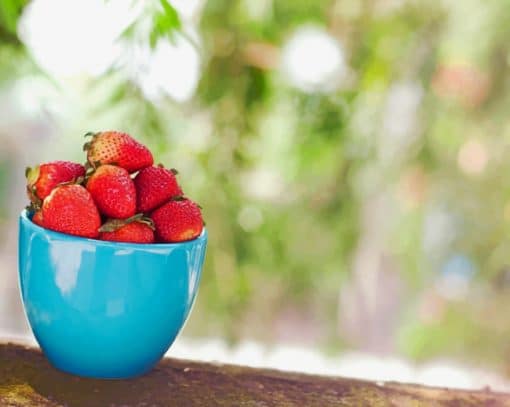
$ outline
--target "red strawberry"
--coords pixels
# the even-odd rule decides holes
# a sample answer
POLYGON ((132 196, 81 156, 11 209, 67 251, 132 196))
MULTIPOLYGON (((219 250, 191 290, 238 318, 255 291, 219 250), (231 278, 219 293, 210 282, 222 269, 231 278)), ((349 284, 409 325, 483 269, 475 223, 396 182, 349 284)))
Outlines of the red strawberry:
POLYGON ((75 180, 85 175, 85 168, 80 164, 67 161, 56 161, 39 165, 33 168, 28 167, 25 172, 27 180, 27 190, 30 200, 35 204, 40 206, 42 200, 44 200, 57 185, 75 180))
POLYGON ((126 133, 114 131, 105 131, 96 133, 86 133, 92 136, 92 140, 84 145, 84 150, 87 151, 87 159, 91 166, 96 167, 103 164, 115 164, 125 169, 131 173, 152 165, 153 163, 153 157, 149 149, 138 142, 126 133))
POLYGON ((42 227, 43 225, 42 211, 40 210, 35 212, 32 218, 32 222, 42 227))
POLYGON ((103 215, 114 218, 127 218, 133 216, 136 211, 136 190, 133 181, 130 177, 129 173, 123 168, 111 165, 102 165, 95 170, 87 181, 86 187, 92 196, 99 210, 103 215))
POLYGON ((55 231, 83 237, 96 238, 99 234, 98 230, 101 224, 100 216, 96 206, 89 192, 81 185, 72 184, 56 187, 44 201, 42 208, 43 225, 44 227, 55 231))
POLYGON ((110 241, 136 243, 154 243, 154 227, 152 221, 145 218, 141 218, 141 214, 126 220, 113 219, 108 221, 99 229, 100 233, 99 237, 101 240, 110 241))
POLYGON ((173 197, 181 196, 183 193, 177 182, 175 175, 177 172, 174 170, 168 170, 159 166, 157 167, 148 167, 143 169, 139 172, 134 180, 137 192, 137 211, 146 213, 156 208, 173 197))
POLYGON ((151 217, 154 223, 158 240, 164 242, 178 242, 190 240, 197 238, 201 234, 203 227, 203 221, 200 209, 198 205, 189 199, 184 199, 180 200, 173 200, 168 202, 159 208, 152 212, 151 217))

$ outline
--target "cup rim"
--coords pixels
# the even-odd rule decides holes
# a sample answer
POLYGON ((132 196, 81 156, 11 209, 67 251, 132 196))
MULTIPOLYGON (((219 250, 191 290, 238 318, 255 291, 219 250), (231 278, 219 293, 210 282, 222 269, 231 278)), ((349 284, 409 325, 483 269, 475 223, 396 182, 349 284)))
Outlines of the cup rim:
POLYGON ((20 214, 20 219, 26 227, 35 231, 62 241, 68 241, 87 242, 94 245, 115 248, 143 249, 160 248, 172 249, 173 248, 191 246, 207 241, 208 232, 205 226, 204 226, 201 234, 196 238, 192 240, 182 242, 170 243, 141 243, 119 242, 106 241, 102 240, 82 237, 58 232, 44 228, 32 222, 29 216, 29 211, 25 208, 20 214))

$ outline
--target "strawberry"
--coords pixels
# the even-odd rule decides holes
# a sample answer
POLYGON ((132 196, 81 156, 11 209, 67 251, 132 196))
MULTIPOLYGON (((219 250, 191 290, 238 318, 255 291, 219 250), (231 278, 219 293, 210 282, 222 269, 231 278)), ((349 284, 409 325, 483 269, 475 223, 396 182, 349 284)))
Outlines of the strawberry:
POLYGON ((45 199, 42 206, 43 227, 59 232, 83 237, 96 238, 99 234, 98 230, 101 224, 100 216, 92 197, 86 189, 80 185, 73 184, 56 187, 45 199))
POLYGON ((114 131, 105 131, 96 133, 87 133, 87 136, 92 136, 92 140, 86 143, 83 148, 87 153, 87 159, 90 165, 95 168, 99 165, 106 164, 115 164, 125 169, 130 173, 135 172, 141 169, 153 165, 153 158, 152 154, 148 148, 138 142, 126 133, 114 131))
POLYGON ((27 167, 25 173, 27 180, 27 191, 29 198, 36 206, 40 206, 42 202, 58 184, 74 181, 85 175, 85 168, 80 164, 67 161, 53 161, 55 162, 44 163, 33 168, 27 167))
POLYGON ((123 168, 112 165, 102 165, 95 170, 87 180, 86 187, 92 196, 99 210, 103 215, 114 218, 127 218, 133 216, 136 211, 136 191, 133 180, 130 177, 129 173, 123 168))
POLYGON ((35 212, 32 218, 32 222, 38 225, 39 226, 43 227, 43 223, 42 212, 43 211, 39 210, 35 212))
POLYGON ((100 232, 99 239, 107 241, 125 242, 134 243, 154 243, 154 227, 152 221, 146 218, 142 218, 142 214, 138 214, 129 219, 124 220, 112 219, 105 223, 99 230, 100 232))
POLYGON ((182 199, 178 200, 172 200, 163 205, 159 208, 152 212, 151 217, 154 222, 156 232, 156 236, 159 241, 166 242, 178 242, 190 240, 197 238, 201 234, 203 227, 203 221, 200 208, 196 203, 188 199, 182 199))
POLYGON ((184 194, 177 182, 176 178, 177 170, 168 170, 160 166, 156 167, 146 167, 139 172, 134 180, 137 192, 137 211, 147 213, 151 211, 172 198, 184 194))

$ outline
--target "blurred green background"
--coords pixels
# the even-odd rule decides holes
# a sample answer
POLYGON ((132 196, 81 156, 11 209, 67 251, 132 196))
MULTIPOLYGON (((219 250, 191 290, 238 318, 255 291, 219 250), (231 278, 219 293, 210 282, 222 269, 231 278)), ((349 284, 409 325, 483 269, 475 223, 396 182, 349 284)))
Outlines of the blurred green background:
POLYGON ((448 357, 510 373, 510 175, 507 162, 510 152, 510 45, 510 1, 316 0, 193 0, 147 2, 120 0, 1 0, 0 11, 0 329, 21 331, 25 329, 16 283, 16 214, 25 206, 23 167, 46 160, 65 159, 84 161, 81 136, 89 130, 116 129, 127 131, 147 144, 161 163, 178 168, 185 192, 201 204, 211 237, 200 294, 184 334, 194 337, 223 337, 233 344, 246 337, 265 343, 297 343, 334 353, 349 349, 402 355, 413 360, 448 357))

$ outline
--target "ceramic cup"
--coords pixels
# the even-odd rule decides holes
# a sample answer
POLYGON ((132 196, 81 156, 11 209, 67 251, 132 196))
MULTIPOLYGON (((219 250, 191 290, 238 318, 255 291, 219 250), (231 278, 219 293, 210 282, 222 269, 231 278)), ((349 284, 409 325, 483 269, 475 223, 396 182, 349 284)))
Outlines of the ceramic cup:
POLYGON ((137 244, 109 242, 77 237, 47 230, 32 223, 29 214, 24 210, 19 218, 19 274, 21 294, 26 314, 34 335, 46 357, 58 369, 81 376, 100 378, 125 378, 139 375, 151 369, 160 359, 172 344, 188 317, 198 289, 207 243, 206 229, 196 240, 173 244, 137 244))

